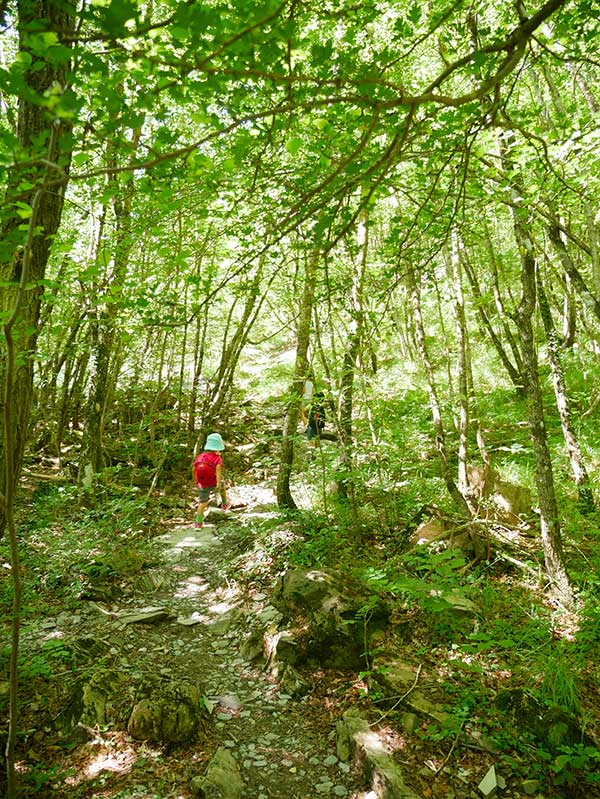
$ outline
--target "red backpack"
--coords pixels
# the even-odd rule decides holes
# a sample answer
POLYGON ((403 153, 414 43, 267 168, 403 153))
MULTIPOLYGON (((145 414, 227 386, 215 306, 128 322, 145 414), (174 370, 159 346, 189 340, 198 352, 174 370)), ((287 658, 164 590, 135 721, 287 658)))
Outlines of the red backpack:
POLYGON ((215 486, 217 481, 216 472, 216 465, 204 461, 203 457, 207 454, 203 452, 197 456, 194 462, 194 471, 196 479, 196 483, 202 486, 207 487, 215 486))

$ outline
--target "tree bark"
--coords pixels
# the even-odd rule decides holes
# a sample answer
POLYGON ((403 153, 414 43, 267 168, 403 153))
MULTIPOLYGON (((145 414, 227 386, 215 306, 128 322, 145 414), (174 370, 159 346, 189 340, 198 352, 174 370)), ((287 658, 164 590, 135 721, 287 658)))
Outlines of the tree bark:
MULTIPOLYGON (((523 362, 523 371, 525 394, 527 402, 528 422, 534 452, 535 476, 540 512, 541 537, 547 576, 564 604, 570 606, 573 600, 572 591, 563 552, 560 524, 555 492, 553 469, 547 440, 542 393, 538 371, 538 360, 532 320, 536 304, 536 264, 534 243, 529 231, 530 222, 524 209, 516 202, 511 205, 515 238, 519 249, 521 264, 521 301, 517 311, 517 316, 523 362)), ((517 184, 516 195, 523 197, 524 193, 517 184)))
MULTIPOLYGON (((108 400, 111 391, 110 366, 119 332, 117 323, 119 308, 118 301, 122 294, 124 281, 128 266, 131 248, 131 214, 135 188, 134 177, 131 173, 123 190, 118 192, 112 202, 115 222, 112 274, 102 295, 98 297, 91 314, 91 364, 78 474, 79 480, 87 489, 91 489, 93 476, 101 470, 104 464, 103 445, 104 423, 108 400)), ((134 131, 131 147, 134 158, 139 143, 141 128, 134 131)), ((114 145, 109 142, 109 163, 115 167, 114 145)), ((114 178, 110 178, 108 182, 114 182, 114 178)))
POLYGON ((353 414, 355 373, 364 334, 364 286, 368 260, 369 241, 368 215, 366 211, 358 233, 363 239, 358 241, 360 249, 357 267, 352 277, 352 286, 349 305, 350 317, 350 328, 343 359, 340 383, 340 439, 343 468, 346 476, 337 479, 337 489, 341 496, 349 498, 354 509, 355 505, 355 495, 353 480, 347 478, 352 474, 353 460, 353 429, 352 420, 353 414))
POLYGON ((456 336, 458 360, 457 367, 458 387, 458 488, 467 503, 469 494, 468 466, 469 404, 468 340, 466 324, 459 244, 457 233, 453 230, 452 237, 452 247, 450 257, 450 275, 452 279, 454 290, 454 301, 456 336))
POLYGON ((471 513, 465 498, 460 491, 450 472, 445 441, 445 432, 435 382, 433 371, 426 343, 421 307, 420 292, 412 265, 408 263, 406 271, 409 289, 412 299, 413 316, 417 346, 425 372, 428 386, 430 406, 432 414, 435 434, 435 441, 443 478, 449 493, 456 504, 460 514, 467 518, 471 518, 471 513))
POLYGON ((476 307, 482 329, 489 338, 505 369, 512 383, 519 392, 523 390, 523 381, 520 371, 521 363, 514 365, 500 337, 494 328, 488 310, 479 282, 477 275, 466 250, 461 249, 460 258, 476 301, 476 307))
MULTIPOLYGON (((9 312, 14 305, 23 265, 23 252, 26 234, 23 230, 23 219, 17 212, 16 201, 30 205, 43 180, 48 163, 52 165, 52 177, 58 184, 49 189, 45 187, 39 200, 38 225, 31 243, 28 280, 13 333, 15 344, 15 373, 12 387, 15 412, 11 431, 4 431, 3 415, 0 413, 0 463, 5 463, 7 440, 14 453, 14 469, 8 476, 3 469, 0 478, 0 498, 6 495, 9 480, 16 487, 21 470, 32 402, 33 357, 36 347, 44 278, 52 241, 60 223, 70 160, 70 120, 61 118, 46 110, 45 104, 21 98, 19 102, 17 131, 18 143, 23 158, 9 173, 5 206, 8 210, 0 228, 0 311, 9 312), (23 183, 34 188, 22 189, 23 183)), ((23 32, 31 26, 56 36, 58 41, 68 46, 72 27, 71 6, 55 0, 24 0, 18 4, 18 23, 20 34, 20 52, 26 52, 31 64, 24 77, 29 90, 38 97, 59 87, 64 93, 67 89, 68 62, 53 64, 51 57, 28 51, 23 32)), ((5 382, 6 361, 3 354, 0 363, 0 404, 7 402, 5 382)), ((0 537, 5 527, 5 507, 0 503, 0 537)))
POLYGON ((580 503, 584 512, 590 512, 594 510, 595 506, 588 475, 576 435, 573 427, 563 368, 561 363, 559 338, 552 317, 541 275, 538 269, 537 276, 537 291, 540 313, 545 331, 548 348, 548 356, 551 368, 555 397, 566 447, 574 479, 578 489, 580 503))
POLYGON ((212 387, 205 397, 202 410, 202 427, 205 428, 218 418, 232 390, 234 377, 240 357, 248 339, 266 295, 261 292, 264 269, 264 261, 262 258, 257 265, 255 273, 249 278, 244 290, 245 300, 243 310, 239 321, 235 323, 235 329, 228 341, 229 328, 233 323, 235 302, 231 305, 228 323, 224 332, 219 365, 211 383, 212 387))
POLYGON ((296 437, 304 385, 309 375, 308 353, 310 338, 312 313, 314 302, 315 279, 320 255, 319 249, 315 246, 313 252, 305 255, 305 270, 303 292, 298 317, 296 353, 294 375, 289 390, 289 400, 286 416, 284 420, 282 444, 276 491, 277 503, 280 508, 296 509, 296 504, 291 493, 290 484, 294 455, 294 441, 296 437))
POLYGON ((592 312, 598 322, 600 319, 600 301, 588 287, 583 277, 577 268, 561 236, 558 220, 555 220, 548 228, 549 237, 561 262, 563 268, 566 274, 570 278, 572 285, 580 296, 586 308, 592 312))

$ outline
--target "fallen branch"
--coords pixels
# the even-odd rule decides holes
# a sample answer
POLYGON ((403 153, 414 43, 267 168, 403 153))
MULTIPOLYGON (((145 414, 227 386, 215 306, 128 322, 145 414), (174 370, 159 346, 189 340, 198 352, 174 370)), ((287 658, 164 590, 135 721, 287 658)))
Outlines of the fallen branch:
POLYGON ((56 482, 64 483, 68 482, 67 478, 63 474, 47 473, 42 473, 34 472, 27 470, 23 470, 23 477, 36 480, 56 482))
POLYGON ((537 572, 534 568, 523 562, 504 553, 498 553, 497 557, 503 559, 516 566, 528 572, 534 576, 538 579, 540 578, 540 573, 538 568, 537 572))

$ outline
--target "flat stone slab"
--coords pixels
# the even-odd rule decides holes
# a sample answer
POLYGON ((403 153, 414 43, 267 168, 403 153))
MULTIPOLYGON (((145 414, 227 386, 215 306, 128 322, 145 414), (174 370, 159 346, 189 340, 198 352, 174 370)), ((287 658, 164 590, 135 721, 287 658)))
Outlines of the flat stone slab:
POLYGON ((196 550, 209 549, 219 545, 220 541, 214 534, 214 528, 205 526, 202 528, 179 528, 168 534, 159 537, 155 540, 170 547, 163 551, 163 558, 168 561, 178 560, 183 552, 187 550, 196 550))
POLYGON ((163 607, 145 607, 134 611, 128 611, 122 614, 117 614, 117 618, 122 624, 145 623, 156 623, 169 618, 169 611, 163 607))

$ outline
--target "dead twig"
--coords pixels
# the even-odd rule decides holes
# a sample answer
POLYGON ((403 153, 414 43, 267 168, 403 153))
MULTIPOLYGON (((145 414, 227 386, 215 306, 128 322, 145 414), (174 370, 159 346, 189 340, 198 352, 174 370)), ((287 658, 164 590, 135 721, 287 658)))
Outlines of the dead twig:
POLYGON ((459 740, 463 727, 465 723, 466 719, 463 720, 451 746, 449 751, 439 767, 434 772, 434 776, 438 775, 444 767, 450 758, 459 740))
POLYGON ((392 712, 396 709, 401 702, 408 697, 417 686, 422 668, 422 664, 419 664, 415 678, 415 679, 412 685, 405 693, 400 696, 394 704, 386 712, 381 715, 379 719, 369 725, 371 727, 372 727, 378 724, 392 712))

